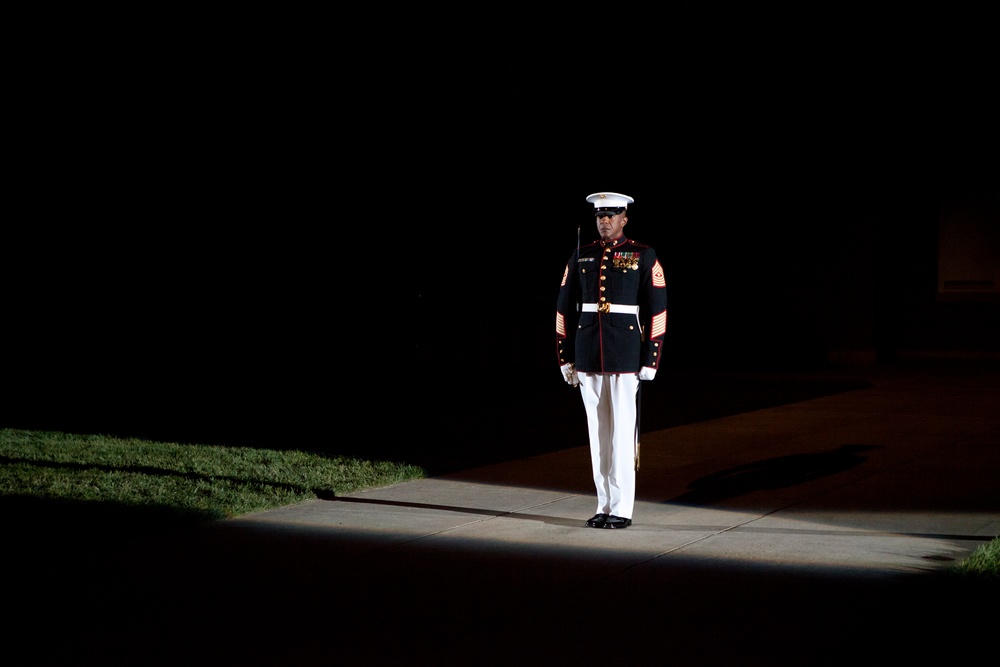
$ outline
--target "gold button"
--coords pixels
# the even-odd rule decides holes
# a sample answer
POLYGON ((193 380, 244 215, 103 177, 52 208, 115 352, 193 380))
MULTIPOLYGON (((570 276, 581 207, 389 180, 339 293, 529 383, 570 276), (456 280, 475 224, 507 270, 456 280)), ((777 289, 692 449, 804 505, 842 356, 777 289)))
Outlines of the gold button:
POLYGON ((601 291, 605 291, 606 289, 606 287, 602 285, 600 288, 601 291))
POLYGON ((602 275, 600 278, 601 281, 605 281, 607 278, 607 276, 602 275))

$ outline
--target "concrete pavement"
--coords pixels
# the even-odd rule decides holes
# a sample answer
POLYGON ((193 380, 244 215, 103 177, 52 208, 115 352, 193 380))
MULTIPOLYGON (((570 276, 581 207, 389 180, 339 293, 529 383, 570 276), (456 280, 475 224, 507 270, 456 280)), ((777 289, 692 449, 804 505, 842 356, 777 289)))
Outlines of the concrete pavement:
MULTIPOLYGON (((116 574, 117 585, 100 589, 82 583, 80 595, 106 596, 109 608, 132 610, 123 617, 84 620, 67 636, 80 663, 114 645, 119 664, 207 665, 588 664, 605 660, 678 665, 831 665, 880 659, 928 664, 935 654, 954 664, 996 654, 991 614, 997 590, 950 580, 945 570, 1000 533, 1000 377, 995 363, 960 363, 832 372, 865 377, 870 387, 642 434, 635 524, 624 531, 585 528, 595 503, 585 445, 218 522, 181 534, 148 539, 91 565, 116 574)), ((644 405, 644 412, 671 406, 644 405)))

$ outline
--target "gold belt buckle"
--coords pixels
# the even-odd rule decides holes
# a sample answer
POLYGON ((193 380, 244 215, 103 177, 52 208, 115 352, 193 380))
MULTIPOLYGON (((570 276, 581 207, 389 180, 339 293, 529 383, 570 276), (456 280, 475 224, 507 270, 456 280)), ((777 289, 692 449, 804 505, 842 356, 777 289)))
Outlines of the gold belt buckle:
POLYGON ((604 302, 599 305, 598 310, 601 313, 605 313, 605 314, 610 312, 610 303, 604 302))

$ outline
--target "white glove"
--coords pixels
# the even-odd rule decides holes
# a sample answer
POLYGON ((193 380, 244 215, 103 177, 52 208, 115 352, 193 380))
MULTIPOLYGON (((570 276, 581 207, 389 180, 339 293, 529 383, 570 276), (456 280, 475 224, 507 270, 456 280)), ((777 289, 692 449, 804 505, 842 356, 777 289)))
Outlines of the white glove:
POLYGON ((641 381, 650 381, 654 379, 656 373, 656 369, 649 367, 644 366, 640 370, 638 374, 638 379, 641 381))
POLYGON ((571 386, 575 387, 579 385, 579 380, 577 372, 573 363, 568 363, 561 366, 560 369, 566 382, 571 386))

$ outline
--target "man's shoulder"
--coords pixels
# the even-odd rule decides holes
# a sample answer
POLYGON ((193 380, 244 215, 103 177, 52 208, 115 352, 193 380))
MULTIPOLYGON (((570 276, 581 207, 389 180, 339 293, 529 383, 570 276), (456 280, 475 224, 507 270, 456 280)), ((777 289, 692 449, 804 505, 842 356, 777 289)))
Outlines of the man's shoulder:
POLYGON ((652 246, 636 241, 633 239, 627 239, 627 244, 640 249, 644 249, 653 250, 652 246))

